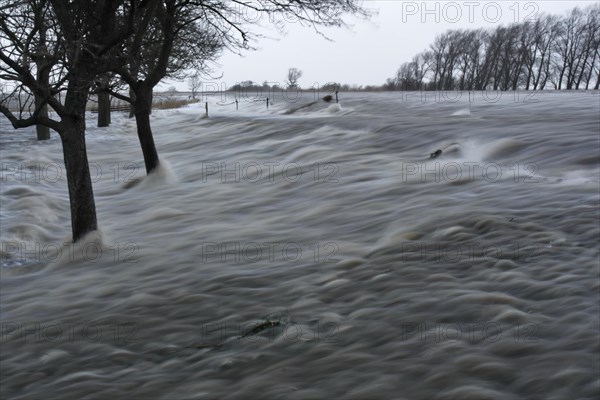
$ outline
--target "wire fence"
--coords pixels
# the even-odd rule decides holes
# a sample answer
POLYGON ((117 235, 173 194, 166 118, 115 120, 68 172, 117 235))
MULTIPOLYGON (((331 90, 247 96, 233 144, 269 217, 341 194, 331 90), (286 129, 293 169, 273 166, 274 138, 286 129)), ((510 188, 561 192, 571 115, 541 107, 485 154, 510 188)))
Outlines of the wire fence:
MULTIPOLYGON (((246 102, 255 103, 260 102, 264 102, 266 105, 266 109, 275 104, 273 97, 255 97, 253 98, 247 98, 243 100, 246 102)), ((228 102, 223 102, 221 101, 214 103, 217 106, 222 107, 234 105, 238 111, 241 102, 237 97, 234 101, 228 102)), ((321 98, 324 102, 332 102, 335 98, 335 103, 339 103, 339 99, 338 90, 321 98)), ((208 117, 209 115, 209 102, 205 100, 205 116, 208 117)), ((315 103, 320 99, 316 98, 311 104, 315 103)), ((202 94, 206 97, 210 94, 202 94)))

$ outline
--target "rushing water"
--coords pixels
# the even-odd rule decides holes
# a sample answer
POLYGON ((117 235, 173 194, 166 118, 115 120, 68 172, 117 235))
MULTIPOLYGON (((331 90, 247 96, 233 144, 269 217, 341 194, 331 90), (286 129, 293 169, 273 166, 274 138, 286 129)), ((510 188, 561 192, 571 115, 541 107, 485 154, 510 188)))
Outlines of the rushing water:
POLYGON ((302 98, 294 104, 277 99, 267 111, 265 103, 241 101, 240 106, 211 104, 210 119, 203 118, 203 105, 152 114, 158 151, 163 161, 159 171, 146 178, 134 122, 116 115, 110 128, 96 129, 90 114, 87 138, 100 230, 77 245, 68 245, 70 216, 59 138, 38 144, 32 130, 13 132, 2 120, 2 148, 1 389, 3 399, 188 398, 359 399, 595 399, 599 394, 599 166, 600 105, 598 92, 520 94, 472 94, 470 107, 466 93, 457 101, 440 94, 341 94, 340 106, 320 103, 297 109, 313 99, 302 98), (439 148, 441 156, 429 158, 439 148))

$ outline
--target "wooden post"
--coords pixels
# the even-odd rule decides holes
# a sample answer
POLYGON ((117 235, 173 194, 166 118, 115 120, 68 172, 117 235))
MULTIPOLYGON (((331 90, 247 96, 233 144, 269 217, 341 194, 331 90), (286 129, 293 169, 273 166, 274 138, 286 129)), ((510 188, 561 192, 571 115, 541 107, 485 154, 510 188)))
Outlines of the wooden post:
POLYGON ((338 91, 337 90, 335 91, 336 103, 339 103, 338 96, 338 91))
POLYGON ((235 102, 236 106, 236 110, 238 110, 238 101, 236 98, 235 102))
POLYGON ((208 118, 208 102, 205 102, 206 117, 208 118))
POLYGON ((469 103, 469 115, 471 115, 471 102, 470 89, 468 93, 469 103))

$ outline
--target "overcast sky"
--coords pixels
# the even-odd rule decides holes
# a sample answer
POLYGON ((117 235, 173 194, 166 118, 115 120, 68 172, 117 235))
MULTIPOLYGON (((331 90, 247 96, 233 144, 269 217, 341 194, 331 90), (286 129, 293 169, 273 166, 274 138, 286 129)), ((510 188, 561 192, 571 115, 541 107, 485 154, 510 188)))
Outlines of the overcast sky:
MULTIPOLYGON (((223 76, 213 81, 220 86, 229 87, 238 82, 249 80, 260 83, 266 81, 283 83, 289 67, 296 67, 304 72, 299 84, 303 87, 309 87, 316 83, 320 85, 333 81, 343 83, 366 85, 381 85, 388 78, 394 75, 399 66, 427 47, 432 43, 436 35, 450 29, 467 29, 498 26, 533 19, 542 13, 562 14, 576 6, 584 7, 593 4, 598 4, 598 0, 578 1, 555 0, 535 1, 498 0, 494 1, 425 1, 365 0, 363 5, 374 13, 367 21, 353 17, 345 18, 350 25, 348 29, 341 28, 322 30, 331 41, 315 33, 314 29, 293 22, 286 24, 286 34, 281 34, 272 28, 261 32, 269 36, 254 44, 259 50, 244 52, 242 56, 231 53, 224 53, 215 69, 216 73, 223 76)), ((186 82, 174 84, 180 90, 189 90, 186 82)), ((169 87, 174 82, 167 82, 161 88, 169 87)))

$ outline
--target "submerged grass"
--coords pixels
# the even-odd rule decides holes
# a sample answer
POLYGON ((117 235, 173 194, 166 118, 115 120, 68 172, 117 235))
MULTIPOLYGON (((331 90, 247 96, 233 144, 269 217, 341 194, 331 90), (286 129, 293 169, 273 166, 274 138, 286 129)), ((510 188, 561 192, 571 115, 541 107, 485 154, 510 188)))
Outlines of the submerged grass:
POLYGON ((200 100, 196 99, 185 99, 167 98, 165 99, 161 99, 153 103, 154 109, 170 109, 179 108, 189 104, 197 103, 200 100))
MULTIPOLYGON (((167 97, 168 98, 160 97, 156 97, 153 102, 152 108, 156 110, 174 109, 182 107, 191 104, 199 102, 200 101, 197 99, 177 98, 167 97)), ((129 103, 124 102, 119 100, 113 99, 111 103, 111 112, 129 112, 130 107, 129 103)), ((98 113, 98 104, 94 101, 90 101, 88 104, 88 110, 94 113, 98 113)))

